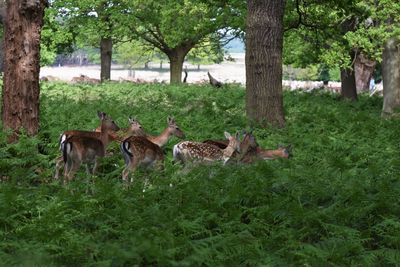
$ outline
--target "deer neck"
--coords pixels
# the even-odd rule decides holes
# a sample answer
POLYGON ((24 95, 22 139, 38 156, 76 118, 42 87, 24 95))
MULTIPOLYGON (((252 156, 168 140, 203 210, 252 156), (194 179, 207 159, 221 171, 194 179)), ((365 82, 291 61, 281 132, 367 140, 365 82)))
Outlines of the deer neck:
POLYGON ((224 149, 222 150, 223 154, 222 152, 222 158, 224 162, 225 165, 228 161, 233 155, 235 151, 235 150, 232 146, 228 144, 228 146, 224 149))
POLYGON ((156 144, 160 147, 164 146, 168 141, 171 135, 167 127, 160 135, 155 137, 151 138, 151 141, 156 144))
POLYGON ((105 148, 109 144, 110 140, 110 134, 112 134, 112 131, 110 131, 106 129, 102 129, 100 133, 100 139, 102 142, 105 148))

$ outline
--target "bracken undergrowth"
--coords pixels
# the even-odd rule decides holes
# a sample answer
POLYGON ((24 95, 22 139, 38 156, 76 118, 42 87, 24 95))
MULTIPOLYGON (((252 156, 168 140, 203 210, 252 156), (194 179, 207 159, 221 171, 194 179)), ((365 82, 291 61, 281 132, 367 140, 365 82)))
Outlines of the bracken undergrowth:
POLYGON ((106 111, 122 128, 128 125, 128 116, 135 116, 149 133, 159 134, 167 124, 167 116, 174 116, 181 129, 185 132, 187 140, 222 139, 224 131, 248 130, 244 107, 245 93, 241 86, 229 86, 217 90, 208 86, 136 85, 111 83, 97 86, 49 83, 41 85, 41 104, 40 131, 37 137, 21 136, 18 143, 6 144, 7 133, 0 132, 0 258, 4 266, 290 266, 397 266, 400 261, 400 163, 399 120, 384 120, 380 118, 382 98, 361 96, 357 103, 340 101, 336 95, 322 92, 285 92, 284 101, 287 126, 283 129, 254 127, 254 133, 261 147, 276 148, 278 144, 293 144, 292 158, 257 163, 250 165, 198 165, 187 167, 172 164, 172 146, 180 141, 174 137, 165 148, 166 157, 165 168, 162 172, 141 169, 135 172, 133 185, 127 188, 120 179, 124 163, 117 144, 111 145, 110 156, 102 160, 98 176, 87 177, 82 167, 72 183, 66 186, 52 179, 55 165, 54 159, 59 156, 58 139, 63 130, 72 129, 92 130, 100 123, 95 111, 106 111), (143 190, 145 178, 149 179, 151 185, 143 190))

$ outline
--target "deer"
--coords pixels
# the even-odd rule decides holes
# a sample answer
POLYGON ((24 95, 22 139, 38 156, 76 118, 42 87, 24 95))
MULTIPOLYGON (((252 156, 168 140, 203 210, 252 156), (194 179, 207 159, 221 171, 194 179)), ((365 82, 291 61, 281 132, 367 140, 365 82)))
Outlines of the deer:
MULTIPOLYGON (((149 166, 156 166, 159 170, 163 169, 164 158, 164 154, 160 146, 152 142, 144 136, 131 136, 126 139, 121 143, 120 148, 125 161, 125 167, 122 173, 122 178, 124 182, 127 182, 129 173, 135 171, 137 167, 142 166, 148 167, 149 166)), ((134 180, 131 178, 130 183, 134 180)), ((147 184, 147 181, 144 182, 147 184)))
MULTIPOLYGON (((146 134, 142 126, 139 121, 136 118, 128 117, 129 127, 120 129, 118 132, 114 132, 110 133, 112 140, 116 140, 121 142, 130 136, 146 136, 146 134)), ((101 132, 101 125, 100 125, 93 131, 97 132, 101 132)))
MULTIPOLYGON (((131 118, 129 118, 130 127, 124 129, 120 129, 118 132, 110 131, 109 134, 109 141, 122 141, 127 137, 131 135, 145 135, 142 126, 138 120, 131 118)), ((60 137, 59 144, 60 142, 60 152, 62 149, 64 142, 68 137, 77 135, 78 136, 85 136, 97 138, 100 138, 101 134, 101 123, 100 126, 96 128, 94 132, 92 131, 78 131, 80 130, 65 131, 60 137)), ((63 156, 62 155, 56 159, 56 170, 54 178, 58 180, 60 170, 64 164, 63 156)), ((100 119, 102 116, 107 117, 106 113, 97 111, 100 119)), ((106 142, 105 147, 109 146, 106 142)), ((110 117, 107 118, 111 119, 110 117)))
POLYGON ((171 117, 167 117, 167 122, 168 126, 163 130, 161 134, 157 136, 153 136, 147 135, 146 137, 147 139, 160 147, 162 147, 168 143, 169 139, 173 136, 175 136, 179 138, 185 138, 185 134, 184 133, 179 127, 176 123, 175 119, 171 117))
POLYGON ((270 150, 259 148, 257 148, 257 156, 259 159, 266 160, 272 160, 278 158, 288 158, 292 155, 290 154, 292 146, 290 145, 286 146, 280 145, 278 145, 278 148, 274 150, 270 150))
POLYGON ((174 161, 183 163, 184 164, 189 161, 212 162, 219 161, 223 161, 223 165, 227 164, 229 160, 233 157, 235 153, 240 153, 240 149, 239 132, 235 136, 231 136, 228 132, 224 132, 225 137, 228 139, 228 145, 223 149, 211 144, 197 142, 191 141, 183 141, 177 144, 173 148, 173 155, 174 161))
POLYGON ((63 158, 65 164, 64 175, 64 183, 71 181, 77 171, 82 163, 86 163, 86 170, 88 174, 95 174, 98 166, 98 158, 105 157, 105 149, 110 140, 109 132, 114 132, 119 130, 119 128, 112 119, 104 113, 97 113, 101 119, 101 132, 91 132, 91 135, 71 135, 64 141, 62 146, 63 158), (89 164, 94 164, 93 168, 90 170, 89 164))
MULTIPOLYGON (((241 144, 241 148, 242 154, 239 161, 243 163, 251 163, 258 159, 261 160, 271 160, 279 158, 289 158, 290 156, 291 145, 286 146, 280 145, 275 150, 269 149, 264 149, 258 146, 257 142, 255 141, 255 137, 250 132, 249 134, 245 134, 245 137, 241 144), (247 135, 248 135, 248 141, 245 141, 247 135), (248 145, 247 150, 245 149, 248 145)), ((213 140, 209 139, 202 142, 214 145, 220 148, 220 149, 224 149, 227 145, 227 140, 213 140)))
POLYGON ((125 160, 125 169, 123 170, 122 177, 124 181, 127 181, 128 176, 130 172, 135 170, 139 166, 143 166, 147 167, 156 165, 160 170, 163 165, 164 160, 164 156, 163 152, 161 148, 165 145, 172 136, 175 136, 179 138, 184 138, 185 136, 184 132, 180 129, 176 122, 174 118, 168 116, 167 121, 168 126, 164 129, 160 135, 156 136, 152 136, 144 134, 139 136, 126 138, 120 145, 121 151, 125 160))

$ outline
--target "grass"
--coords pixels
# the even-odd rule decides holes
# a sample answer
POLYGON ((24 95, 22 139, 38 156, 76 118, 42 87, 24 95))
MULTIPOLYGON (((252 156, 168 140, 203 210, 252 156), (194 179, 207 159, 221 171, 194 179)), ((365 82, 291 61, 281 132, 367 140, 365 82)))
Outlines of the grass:
POLYGON ((244 89, 233 86, 220 91, 207 86, 186 86, 107 84, 98 86, 54 84, 42 84, 41 99, 41 130, 36 138, 22 137, 17 144, 6 144, 6 133, 0 133, 0 178, 7 181, 0 182, 0 258, 5 266, 258 266, 300 266, 396 266, 400 261, 400 188, 399 121, 380 119, 382 98, 362 96, 357 103, 340 102, 335 95, 324 93, 285 92, 284 100, 287 125, 285 129, 255 128, 254 133, 261 146, 273 148, 280 144, 292 144, 294 148, 292 159, 261 162, 251 165, 194 167, 188 170, 171 164, 172 145, 179 141, 173 138, 166 147, 167 158, 165 172, 139 170, 132 188, 125 189, 120 178, 124 163, 116 144, 112 149, 113 155, 103 160, 94 184, 90 183, 82 168, 73 182, 66 187, 53 180, 54 160, 59 154, 57 141, 60 133, 67 129, 93 129, 99 124, 95 111, 101 110, 110 114, 120 126, 127 126, 129 115, 136 116, 148 132, 159 133, 166 125, 167 115, 173 115, 189 140, 201 140, 209 138, 222 138, 224 129, 233 132, 247 127, 244 110, 244 89), (144 176, 150 179, 152 186, 143 192, 144 176))

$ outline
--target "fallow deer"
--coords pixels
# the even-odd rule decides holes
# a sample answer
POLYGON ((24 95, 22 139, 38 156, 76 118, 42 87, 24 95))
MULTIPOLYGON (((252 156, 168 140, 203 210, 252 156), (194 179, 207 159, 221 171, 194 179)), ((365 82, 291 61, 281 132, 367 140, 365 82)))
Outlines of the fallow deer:
POLYGON ((164 156, 162 149, 156 144, 150 141, 146 137, 140 136, 131 136, 122 142, 120 146, 125 162, 125 168, 122 173, 122 179, 126 182, 130 172, 135 170, 139 166, 156 166, 161 169, 163 168, 164 156))
MULTIPOLYGON (((145 133, 139 121, 135 119, 129 118, 129 122, 130 126, 127 128, 121 129, 117 132, 109 131, 109 141, 122 141, 128 137, 133 135, 144 136, 145 133)), ((89 131, 77 131, 79 130, 66 131, 61 135, 60 140, 60 149, 62 152, 62 147, 64 142, 68 137, 75 136, 85 136, 97 138, 100 138, 101 134, 101 123, 95 130, 95 132, 89 131)), ((56 170, 54 178, 58 179, 61 167, 65 164, 62 155, 56 159, 56 170)), ((108 116, 103 112, 98 112, 99 119, 103 116, 108 116)), ((104 146, 107 147, 108 143, 104 146)))
MULTIPOLYGON (((269 149, 264 149, 258 146, 257 142, 255 140, 254 136, 250 135, 248 136, 249 140, 249 146, 246 152, 246 142, 244 141, 246 138, 246 134, 244 139, 241 143, 241 152, 240 161, 244 163, 252 163, 255 159, 267 160, 271 160, 279 158, 290 158, 290 152, 291 146, 286 146, 279 145, 277 149, 273 150, 269 149)), ((217 146, 221 149, 226 148, 228 142, 225 140, 205 140, 204 143, 211 144, 217 146)))
POLYGON ((240 152, 240 148, 239 133, 236 133, 236 136, 232 136, 227 132, 225 132, 225 137, 230 141, 225 149, 221 149, 214 145, 210 144, 203 143, 190 141, 184 141, 177 144, 173 147, 173 155, 174 161, 179 161, 182 163, 189 161, 212 162, 217 161, 223 161, 224 166, 233 156, 235 152, 240 152))
POLYGON ((119 128, 112 119, 103 113, 99 113, 102 121, 101 133, 93 132, 91 136, 79 135, 73 135, 69 137, 64 141, 62 146, 64 163, 65 163, 64 178, 64 182, 72 180, 75 173, 79 168, 82 163, 86 164, 88 174, 95 174, 98 164, 98 158, 104 157, 106 145, 110 142, 110 132, 119 130, 119 128), (95 164, 90 172, 89 164, 95 164))
POLYGON ((167 144, 169 139, 173 136, 175 136, 179 138, 183 138, 186 136, 176 123, 175 119, 171 117, 168 117, 167 120, 168 125, 159 136, 146 136, 148 140, 152 142, 160 147, 162 147, 166 144, 167 144))
POLYGON ((278 145, 278 149, 273 150, 269 150, 260 148, 257 148, 257 156, 259 159, 268 160, 272 160, 278 158, 289 158, 290 156, 291 145, 287 146, 278 145))
MULTIPOLYGON (((129 117, 128 122, 129 120, 129 127, 127 128, 123 128, 121 129, 117 132, 110 133, 111 139, 114 140, 122 141, 131 136, 146 136, 146 134, 142 126, 138 120, 134 118, 129 117)), ((101 125, 99 125, 95 130, 95 132, 100 132, 101 130, 101 125)))

